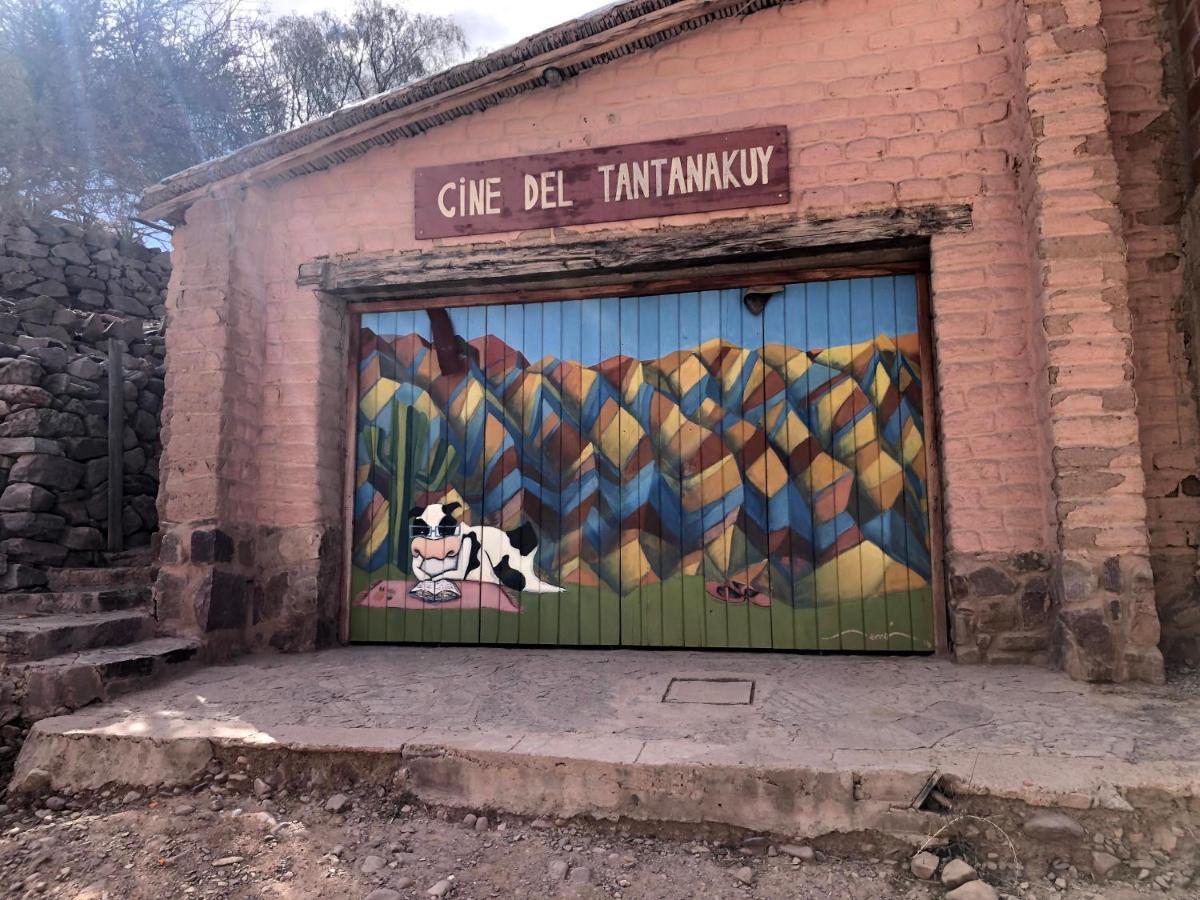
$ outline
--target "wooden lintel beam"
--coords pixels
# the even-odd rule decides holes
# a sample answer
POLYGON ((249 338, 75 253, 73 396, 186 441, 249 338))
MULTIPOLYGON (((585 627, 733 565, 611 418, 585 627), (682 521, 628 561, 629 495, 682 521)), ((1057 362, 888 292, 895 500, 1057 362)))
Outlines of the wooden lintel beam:
POLYGON ((874 247, 882 251, 921 245, 936 233, 968 230, 971 226, 971 209, 967 204, 872 211, 839 218, 777 216, 718 221, 698 226, 670 227, 631 236, 589 233, 551 243, 515 244, 498 242, 444 245, 393 255, 317 259, 300 267, 297 284, 353 299, 465 294, 587 281, 597 283, 616 275, 643 274, 690 268, 749 266, 779 260, 800 261, 807 256, 828 257, 837 250, 837 264, 874 247))

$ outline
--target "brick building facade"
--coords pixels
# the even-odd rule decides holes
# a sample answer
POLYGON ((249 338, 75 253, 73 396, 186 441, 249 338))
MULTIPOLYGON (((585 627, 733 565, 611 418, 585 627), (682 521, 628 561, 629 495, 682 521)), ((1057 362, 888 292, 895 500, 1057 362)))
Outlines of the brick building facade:
MULTIPOLYGON (((646 235, 793 219, 841 236, 790 250, 868 268, 890 249, 875 233, 856 236, 853 223, 884 215, 915 223, 904 246, 919 244, 930 274, 935 424, 938 550, 947 651, 963 662, 1033 662, 1089 680, 1159 680, 1164 650, 1179 660, 1197 653, 1196 534, 1200 521, 1197 411, 1188 340, 1194 315, 1181 215, 1189 179, 1179 121, 1186 104, 1172 50, 1175 31, 1167 3, 1120 0, 866 0, 751 3, 635 0, 169 179, 146 193, 147 214, 177 222, 170 292, 158 605, 167 631, 204 636, 212 656, 260 645, 295 650, 336 642, 345 607, 348 528, 347 358, 355 315, 334 282, 310 283, 297 273, 392 257, 412 262, 460 246, 465 258, 484 246, 501 261, 487 290, 522 290, 504 257, 602 239, 615 245, 646 235), (785 124, 790 148, 790 202, 779 206, 430 241, 415 237, 413 172, 420 167, 753 128, 785 124)), ((1190 60, 1196 34, 1190 5, 1180 32, 1190 60)), ((748 251, 757 266, 774 248, 748 251)))

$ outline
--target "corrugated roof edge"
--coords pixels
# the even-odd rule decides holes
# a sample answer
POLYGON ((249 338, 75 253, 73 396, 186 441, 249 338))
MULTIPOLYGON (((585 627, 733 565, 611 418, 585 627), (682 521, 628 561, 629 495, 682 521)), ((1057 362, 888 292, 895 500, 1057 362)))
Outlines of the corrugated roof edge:
MULTIPOLYGON (((142 210, 170 219, 181 211, 175 201, 199 189, 249 171, 372 120, 399 111, 546 56, 565 51, 586 40, 660 10, 679 7, 696 15, 652 33, 630 35, 630 41, 578 61, 563 69, 568 76, 643 49, 716 20, 756 12, 791 0, 750 0, 741 4, 733 0, 630 0, 585 17, 560 24, 479 59, 472 60, 390 92, 374 96, 297 127, 246 145, 224 156, 192 166, 146 189, 141 201, 142 210)), ((296 161, 295 166, 256 180, 274 183, 334 165, 377 146, 421 133, 462 116, 482 110, 541 85, 541 71, 554 61, 546 58, 525 84, 504 86, 495 92, 446 109, 430 109, 425 116, 371 136, 355 144, 332 147, 325 153, 296 161)))

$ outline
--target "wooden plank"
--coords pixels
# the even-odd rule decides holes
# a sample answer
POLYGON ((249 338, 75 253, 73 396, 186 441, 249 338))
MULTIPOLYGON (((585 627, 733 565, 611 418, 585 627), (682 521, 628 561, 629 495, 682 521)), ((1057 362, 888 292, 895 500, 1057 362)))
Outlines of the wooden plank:
MULTIPOLYGON (((508 380, 506 390, 501 392, 501 406, 507 411, 506 423, 516 435, 512 439, 515 445, 516 478, 520 481, 514 500, 507 501, 501 497, 494 524, 507 531, 519 527, 524 516, 525 416, 520 404, 512 401, 519 386, 508 380)), ((525 334, 525 307, 517 304, 503 306, 504 324, 498 332, 503 335, 508 348, 503 354, 499 378, 503 379, 519 368, 519 357, 528 358, 523 345, 525 334)), ((521 608, 520 613, 506 613, 500 616, 496 642, 503 644, 520 644, 531 616, 530 605, 536 602, 536 596, 511 590, 514 600, 521 608)))
POLYGON ((940 457, 940 446, 936 399, 938 393, 932 329, 932 300, 929 274, 925 272, 917 276, 918 306, 918 317, 925 433, 926 483, 928 511, 929 545, 934 617, 934 649, 938 655, 950 654, 949 628, 944 557, 944 530, 945 526, 940 457))
MULTIPOLYGON (((366 634, 358 638, 365 641, 382 641, 387 639, 387 620, 389 613, 386 608, 369 607, 361 616, 366 634)), ((390 574, 386 560, 387 549, 385 545, 385 562, 381 565, 371 565, 372 553, 367 559, 367 586, 371 587, 388 579, 390 574)), ((368 329, 377 337, 388 331, 391 314, 363 315, 362 326, 368 329)), ((364 533, 374 535, 380 527, 386 528, 381 518, 386 515, 379 501, 367 509, 368 525, 364 533)), ((362 358, 357 361, 358 371, 355 381, 358 389, 355 399, 355 410, 359 408, 362 397, 362 358)), ((390 365, 381 353, 379 365, 381 376, 394 377, 390 365)), ((377 442, 373 450, 377 456, 381 445, 377 442)), ((376 435, 376 440, 380 441, 382 436, 376 435)), ((377 493, 383 494, 375 487, 377 493)))
POLYGON ((769 633, 771 647, 777 649, 795 649, 795 581, 792 560, 790 477, 786 450, 788 397, 792 382, 769 347, 788 344, 786 325, 787 287, 771 297, 760 315, 762 338, 761 363, 763 371, 761 425, 769 474, 765 481, 767 495, 763 515, 764 576, 761 584, 770 602, 769 633), (772 537, 786 525, 787 533, 782 540, 772 537))
POLYGON ((339 641, 347 644, 350 640, 350 611, 355 598, 353 594, 353 556, 355 525, 354 513, 356 481, 357 428, 359 385, 359 358, 362 323, 360 315, 347 315, 348 339, 346 361, 346 410, 344 418, 343 515, 343 545, 341 557, 342 569, 340 574, 341 594, 344 600, 339 618, 339 641))
MULTIPOLYGON (((843 649, 857 651, 866 649, 865 636, 866 632, 864 612, 867 598, 863 589, 865 576, 860 545, 845 551, 858 556, 857 564, 852 563, 842 568, 845 575, 840 586, 842 642, 843 649)), ((851 472, 851 488, 847 510, 854 523, 851 527, 857 529, 864 519, 859 492, 860 477, 858 452, 860 448, 855 418, 861 410, 856 402, 858 381, 851 364, 849 375, 851 393, 834 412, 836 422, 839 413, 845 412, 850 418, 847 433, 840 441, 837 436, 839 428, 834 424, 831 440, 831 446, 843 445, 837 455, 851 472)), ((831 345, 851 347, 851 354, 856 348, 854 338, 856 317, 865 311, 861 308, 864 298, 870 303, 871 282, 868 278, 837 283, 846 285, 846 290, 841 303, 830 310, 831 345)))
MULTIPOLYGON (((493 418, 492 422, 485 421, 485 428, 481 438, 486 443, 477 463, 481 471, 482 497, 481 508, 475 524, 493 526, 500 524, 500 507, 496 500, 488 494, 489 465, 500 465, 502 460, 492 458, 502 456, 503 450, 495 452, 488 449, 488 424, 493 429, 504 424, 502 396, 497 392, 497 405, 489 413, 493 418)), ((503 619, 514 614, 495 610, 480 610, 480 643, 498 643, 503 619)), ((491 373, 503 361, 496 342, 484 338, 480 355, 480 363, 489 393, 496 388, 491 373)), ((484 307, 485 321, 485 336, 503 333, 507 307, 499 306, 484 307)), ((483 581, 483 566, 480 570, 480 580, 483 581)))
POLYGON ((798 264, 798 255, 836 248, 871 248, 894 250, 898 241, 924 250, 930 235, 971 228, 971 208, 964 204, 875 211, 835 218, 776 216, 717 221, 698 226, 665 228, 632 236, 604 234, 565 235, 555 243, 515 244, 499 242, 445 245, 407 253, 315 260, 300 267, 297 284, 352 298, 442 297, 518 287, 524 290, 580 285, 580 279, 591 278, 598 283, 628 281, 631 274, 662 273, 685 267, 693 270, 715 264, 727 275, 738 265, 744 278, 747 264, 775 260, 798 264))
MULTIPOLYGON (((621 644, 631 646, 644 645, 642 616, 643 606, 640 578, 641 568, 636 562, 641 556, 640 533, 641 528, 636 496, 636 485, 630 477, 627 459, 632 459, 641 431, 635 422, 622 426, 627 419, 619 415, 617 448, 618 485, 620 496, 618 523, 621 578, 621 644)), ((631 376, 626 366, 634 366, 639 358, 639 307, 644 298, 630 297, 613 302, 617 311, 618 354, 623 364, 614 369, 612 375, 622 410, 628 410, 631 397, 626 388, 626 378, 631 376)))
MULTIPOLYGON (((469 416, 464 415, 464 430, 463 453, 458 462, 465 509, 461 517, 465 525, 483 525, 482 490, 482 470, 471 471, 469 464, 472 452, 479 448, 480 468, 485 455, 480 448, 472 446, 469 427, 469 416)), ((461 587, 465 598, 478 598, 478 604, 474 599, 464 604, 458 615, 458 639, 460 643, 479 644, 482 615, 482 580, 483 564, 474 571, 466 574, 461 587)), ((456 334, 464 336, 486 334, 486 308, 477 307, 450 313, 456 334)), ((467 361, 468 378, 470 367, 475 363, 467 361)), ((480 432, 478 442, 482 445, 483 437, 480 432)))
MULTIPOLYGON (((592 453, 589 458, 591 469, 587 470, 585 461, 581 458, 574 474, 575 501, 579 508, 578 514, 580 583, 578 587, 579 607, 579 640, 582 645, 597 646, 611 643, 603 627, 606 587, 601 580, 593 585, 590 580, 599 574, 601 551, 587 536, 587 515, 583 512, 587 501, 598 512, 602 504, 599 482, 602 475, 602 463, 597 454, 592 453), (595 485, 589 494, 588 481, 595 485)), ((604 301, 596 298, 590 298, 578 302, 580 381, 578 392, 582 396, 582 385, 589 376, 583 373, 584 361, 601 358, 602 328, 604 301)), ((589 429, 586 425, 586 403, 581 403, 578 410, 581 440, 588 439, 589 429)))
MULTIPOLYGON (((882 423, 879 408, 872 398, 868 398, 868 411, 873 423, 873 449, 878 455, 866 463, 859 462, 860 470, 864 469, 869 481, 874 483, 873 489, 860 488, 859 499, 868 504, 869 509, 863 519, 880 515, 883 510, 882 476, 884 472, 882 423)), ((884 318, 878 311, 894 301, 894 279, 877 278, 868 280, 868 289, 865 295, 854 295, 861 306, 854 314, 861 315, 871 323, 869 339, 874 345, 879 335, 888 333, 884 318)), ((878 598, 864 590, 863 620, 866 649, 876 651, 888 650, 889 618, 887 611, 887 587, 885 582, 878 598)), ((863 374, 862 383, 867 385, 876 374, 869 363, 863 374)), ((886 572, 886 559, 883 564, 886 572)))
MULTIPOLYGON (((646 429, 634 447, 644 440, 650 449, 651 461, 637 470, 637 527, 640 534, 649 536, 649 540, 641 540, 642 551, 651 569, 640 589, 640 620, 641 643, 645 646, 663 646, 663 585, 664 573, 663 558, 666 529, 657 513, 659 504, 659 469, 662 457, 655 447, 655 436, 650 414, 634 414, 646 429)), ((636 329, 636 345, 639 351, 635 356, 643 365, 643 387, 627 394, 627 403, 631 410, 637 410, 644 397, 651 397, 654 390, 654 376, 646 365, 660 358, 659 310, 667 298, 660 296, 638 298, 631 323, 636 329)))
MULTIPOLYGON (((904 591, 888 590, 885 600, 885 611, 887 619, 887 640, 886 649, 894 651, 912 651, 913 618, 907 583, 904 591)), ((881 330, 897 338, 902 334, 899 323, 900 301, 897 290, 899 278, 893 280, 891 302, 881 306, 881 330)), ((892 505, 892 509, 898 512, 902 520, 906 522, 909 511, 907 493, 903 489, 892 505)), ((901 563, 909 565, 910 536, 906 533, 904 541, 901 563)), ((902 440, 893 448, 893 455, 903 471, 902 440)), ((894 367, 892 373, 893 378, 898 369, 894 367)))
MULTIPOLYGON (((748 524, 745 508, 746 475, 736 433, 737 425, 729 423, 732 418, 740 419, 744 400, 742 378, 747 360, 741 356, 743 352, 758 354, 762 348, 761 329, 756 318, 749 315, 742 302, 740 291, 722 290, 721 295, 721 338, 734 347, 721 378, 722 408, 726 413, 721 426, 722 438, 726 451, 737 461, 734 470, 723 472, 722 481, 724 511, 728 528, 723 539, 726 562, 726 583, 732 586, 734 580, 741 581, 741 565, 749 549, 745 531, 748 524), (752 337, 746 333, 748 326, 757 333, 752 337), (740 501, 737 496, 739 487, 743 493, 740 501)), ((746 648, 751 646, 750 602, 732 594, 734 601, 727 605, 727 623, 730 647, 746 648)))
MULTIPOLYGON (((817 608, 818 640, 821 649, 836 651, 842 649, 841 638, 840 584, 834 559, 821 560, 825 547, 817 546, 814 571, 824 568, 826 573, 823 583, 819 583, 814 574, 814 589, 817 608), (832 592, 828 589, 832 581, 832 592)), ((807 331, 811 349, 826 348, 830 345, 830 308, 834 301, 830 296, 835 284, 809 285, 806 294, 807 331)), ((813 528, 815 541, 819 534, 824 536, 828 545, 827 532, 834 528, 834 514, 819 510, 815 502, 813 508, 813 528)), ((827 390, 809 403, 816 408, 815 421, 822 417, 828 422, 833 419, 832 402, 827 390)), ((814 497, 819 486, 831 492, 829 485, 820 484, 813 471, 814 497)), ((823 370, 813 387, 820 388, 826 380, 823 370)), ((823 452, 832 457, 831 442, 825 442, 823 452)))
MULTIPOLYGON (((663 552, 679 559, 673 567, 664 566, 663 580, 658 587, 660 611, 659 635, 661 643, 666 646, 677 647, 685 646, 684 578, 682 574, 682 560, 685 543, 683 531, 676 518, 681 516, 679 479, 681 471, 679 457, 683 430, 679 429, 664 440, 661 435, 655 435, 656 444, 661 448, 656 463, 659 468, 656 501, 660 522, 664 523, 661 532, 664 543, 673 538, 675 545, 673 549, 665 547, 663 552), (675 529, 665 528, 665 523, 672 520, 677 521, 675 529)), ((660 295, 655 313, 656 320, 646 324, 657 333, 657 358, 661 360, 681 348, 680 335, 680 298, 678 294, 660 295)))
POLYGON ((108 481, 107 504, 107 548, 109 552, 120 552, 124 548, 123 525, 124 383, 124 370, 123 357, 125 350, 124 342, 116 338, 108 338, 108 373, 107 473, 108 481))
MULTIPOLYGON (((727 648, 729 644, 728 603, 707 596, 707 588, 711 586, 714 591, 722 587, 726 579, 726 572, 720 550, 723 546, 724 532, 723 519, 727 511, 725 503, 723 457, 726 451, 723 441, 722 427, 719 422, 709 422, 709 431, 712 435, 713 459, 708 459, 699 454, 694 457, 692 472, 696 475, 695 488, 699 508, 707 514, 703 536, 700 542, 703 548, 706 593, 705 638, 707 647, 727 648)), ((699 341, 689 349, 701 346, 712 336, 720 333, 722 315, 720 291, 703 291, 698 295, 700 332, 699 341)), ((709 361, 709 377, 718 380, 720 375, 711 373, 717 366, 709 361)), ((717 386, 719 398, 717 405, 722 405, 723 393, 717 386)))
MULTIPOLYGON (((906 595, 901 603, 896 603, 898 626, 892 630, 894 635, 889 644, 890 649, 910 651, 916 649, 913 641, 921 626, 921 612, 918 608, 922 594, 922 586, 914 584, 914 577, 911 571, 911 557, 915 551, 920 550, 920 539, 909 526, 910 520, 920 522, 923 517, 918 500, 908 489, 909 466, 905 463, 903 448, 903 420, 897 448, 897 456, 903 471, 902 491, 896 504, 905 522, 905 544, 904 561, 910 568, 906 576, 906 595)), ((898 283, 893 308, 897 323, 893 331, 898 335, 904 333, 902 322, 905 313, 915 313, 917 300, 915 282, 907 278, 903 283, 898 283)), ((924 391, 923 360, 920 369, 922 396, 924 391)))
MULTIPOLYGON (((743 417, 754 425, 762 442, 761 458, 755 462, 763 469, 761 521, 756 523, 751 516, 744 514, 746 531, 754 532, 761 527, 761 536, 747 540, 747 567, 762 565, 762 575, 745 579, 748 585, 747 597, 748 637, 750 646, 761 650, 774 647, 776 604, 773 600, 769 557, 771 501, 780 487, 770 470, 769 460, 773 452, 769 444, 769 429, 766 419, 766 392, 768 368, 764 356, 766 339, 764 309, 754 315, 743 304, 740 292, 734 292, 735 302, 742 315, 743 346, 752 354, 750 381, 742 391, 743 417), (765 609, 754 601, 767 602, 765 609)), ((743 477, 748 492, 751 479, 743 477)), ((783 647, 792 647, 790 636, 783 647)))
MULTIPOLYGON (((800 414, 799 403, 793 400, 793 391, 801 397, 807 397, 810 391, 810 371, 806 368, 800 376, 797 388, 788 382, 787 415, 780 440, 788 452, 783 458, 789 482, 788 521, 789 538, 786 546, 793 613, 793 639, 795 648, 803 650, 818 650, 817 608, 815 604, 815 594, 812 503, 808 491, 804 489, 807 473, 799 472, 791 449, 802 444, 807 435, 806 420, 800 414), (793 523, 802 530, 800 538, 794 534, 793 523), (796 571, 803 573, 800 580, 795 577, 796 571), (807 542, 801 538, 806 533, 807 542)), ((798 354, 806 354, 810 344, 807 326, 806 287, 802 285, 789 285, 780 300, 784 303, 782 343, 798 354)))
MULTIPOLYGON (((525 309, 522 341, 519 349, 528 362, 517 401, 522 410, 522 440, 524 451, 522 455, 521 486, 522 503, 519 516, 510 527, 517 528, 529 524, 540 536, 543 532, 541 505, 545 449, 539 437, 543 410, 539 397, 538 377, 532 370, 549 352, 557 352, 557 348, 547 347, 544 315, 549 305, 535 305, 525 309)), ((523 605, 531 607, 521 613, 518 640, 523 645, 554 643, 557 638, 557 598, 546 594, 526 592, 521 594, 523 605)), ((539 554, 535 554, 534 569, 541 575, 537 562, 539 554)))
MULTIPOLYGON (((613 462, 602 452, 595 452, 594 457, 596 462, 601 492, 598 502, 598 512, 601 520, 617 523, 598 548, 597 561, 601 576, 600 644, 607 646, 615 646, 621 643, 623 634, 621 617, 623 610, 620 578, 612 578, 611 570, 605 567, 606 558, 619 548, 621 507, 619 491, 620 483, 619 473, 611 472, 613 462)), ((614 327, 613 323, 619 323, 619 301, 607 298, 597 302, 598 320, 606 326, 599 329, 599 361, 611 359, 620 353, 620 338, 619 327, 614 327)), ((601 427, 598 419, 593 431, 599 434, 601 427)), ((603 417, 605 404, 601 403, 598 413, 603 417)))
MULTIPOLYGON (((409 510, 414 504, 415 473, 423 466, 417 451, 421 443, 417 423, 416 409, 403 399, 403 392, 415 382, 417 356, 406 362, 397 355, 395 366, 391 372, 381 368, 382 377, 390 377, 401 386, 394 399, 396 428, 390 435, 395 454, 396 485, 393 489, 393 501, 389 508, 388 557, 386 569, 389 579, 399 581, 402 567, 410 584, 418 580, 413 570, 410 542, 409 510)), ((386 637, 388 641, 420 642, 427 639, 425 635, 429 613, 423 608, 410 608, 406 603, 400 616, 385 618, 386 637)), ((390 341, 416 333, 428 341, 429 320, 426 314, 413 312, 391 314, 385 332, 390 341)))
POLYGON ((554 427, 550 448, 545 455, 546 477, 543 482, 553 491, 553 506, 543 506, 542 546, 546 561, 546 579, 565 591, 552 597, 557 609, 555 643, 568 646, 580 644, 580 596, 577 584, 569 583, 564 568, 569 552, 566 537, 569 532, 566 522, 569 504, 575 499, 576 489, 574 480, 565 473, 572 460, 565 445, 564 436, 575 411, 569 401, 564 378, 565 361, 579 361, 581 357, 581 328, 579 303, 549 303, 546 319, 549 336, 556 346, 555 370, 549 381, 556 410, 557 423, 554 427))
MULTIPOLYGON (((809 373, 805 370, 798 378, 799 385, 793 385, 785 367, 781 374, 785 379, 786 387, 775 444, 781 447, 780 456, 787 481, 787 539, 779 550, 787 554, 785 565, 780 566, 784 575, 786 586, 785 599, 792 610, 791 625, 792 637, 791 644, 781 641, 779 646, 790 646, 800 650, 816 650, 816 608, 810 604, 811 590, 806 594, 801 580, 811 580, 812 564, 812 550, 803 537, 812 533, 812 516, 802 488, 804 479, 792 462, 792 447, 802 442, 804 423, 797 412, 792 396, 794 390, 808 396, 809 373)), ((808 349, 803 284, 788 284, 785 292, 768 304, 763 327, 769 344, 775 338, 792 352, 802 354, 808 349)))
MULTIPOLYGON (((681 555, 680 606, 682 617, 683 644, 688 647, 708 647, 707 614, 708 599, 705 587, 708 565, 705 554, 701 551, 692 577, 682 575, 683 565, 689 561, 681 555)), ((689 535, 689 520, 698 531, 696 506, 704 500, 698 486, 689 487, 687 479, 697 474, 695 454, 686 455, 685 423, 681 422, 676 451, 679 461, 676 473, 680 510, 681 534, 689 535)), ((675 329, 678 336, 677 348, 684 351, 694 351, 701 342, 700 294, 695 292, 680 293, 676 307, 678 311, 675 329)), ((687 392, 687 385, 683 383, 685 374, 681 372, 676 376, 680 381, 680 415, 683 416, 683 397, 687 392)), ((685 551, 694 544, 690 536, 684 540, 685 551)), ((697 538, 694 543, 697 547, 700 543, 697 538)))

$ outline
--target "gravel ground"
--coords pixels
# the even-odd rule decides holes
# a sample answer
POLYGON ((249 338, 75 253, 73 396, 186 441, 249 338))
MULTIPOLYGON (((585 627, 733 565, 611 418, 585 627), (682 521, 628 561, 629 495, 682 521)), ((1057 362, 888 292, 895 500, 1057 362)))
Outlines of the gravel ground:
POLYGON ((1200 666, 1195 667, 1180 667, 1167 670, 1167 684, 1186 696, 1200 696, 1200 666))
MULTIPOLYGON (((148 794, 120 791, 73 797, 44 796, 31 807, 11 809, 0 804, 0 894, 15 897, 57 897, 93 900, 136 898, 428 898, 622 898, 626 900, 679 900, 759 897, 864 900, 941 898, 946 892, 909 874, 909 850, 873 844, 861 837, 821 849, 771 844, 766 838, 711 834, 677 827, 653 836, 610 825, 491 817, 393 800, 381 791, 355 795, 292 795, 237 772, 217 772, 194 789, 148 794)), ((1200 895, 1193 864, 1159 853, 1139 882, 1137 868, 1120 867, 1129 880, 1097 887, 1063 866, 1064 889, 1056 889, 1043 873, 1005 871, 1002 862, 973 860, 1004 897, 1124 900, 1143 896, 1194 898, 1200 895)))

